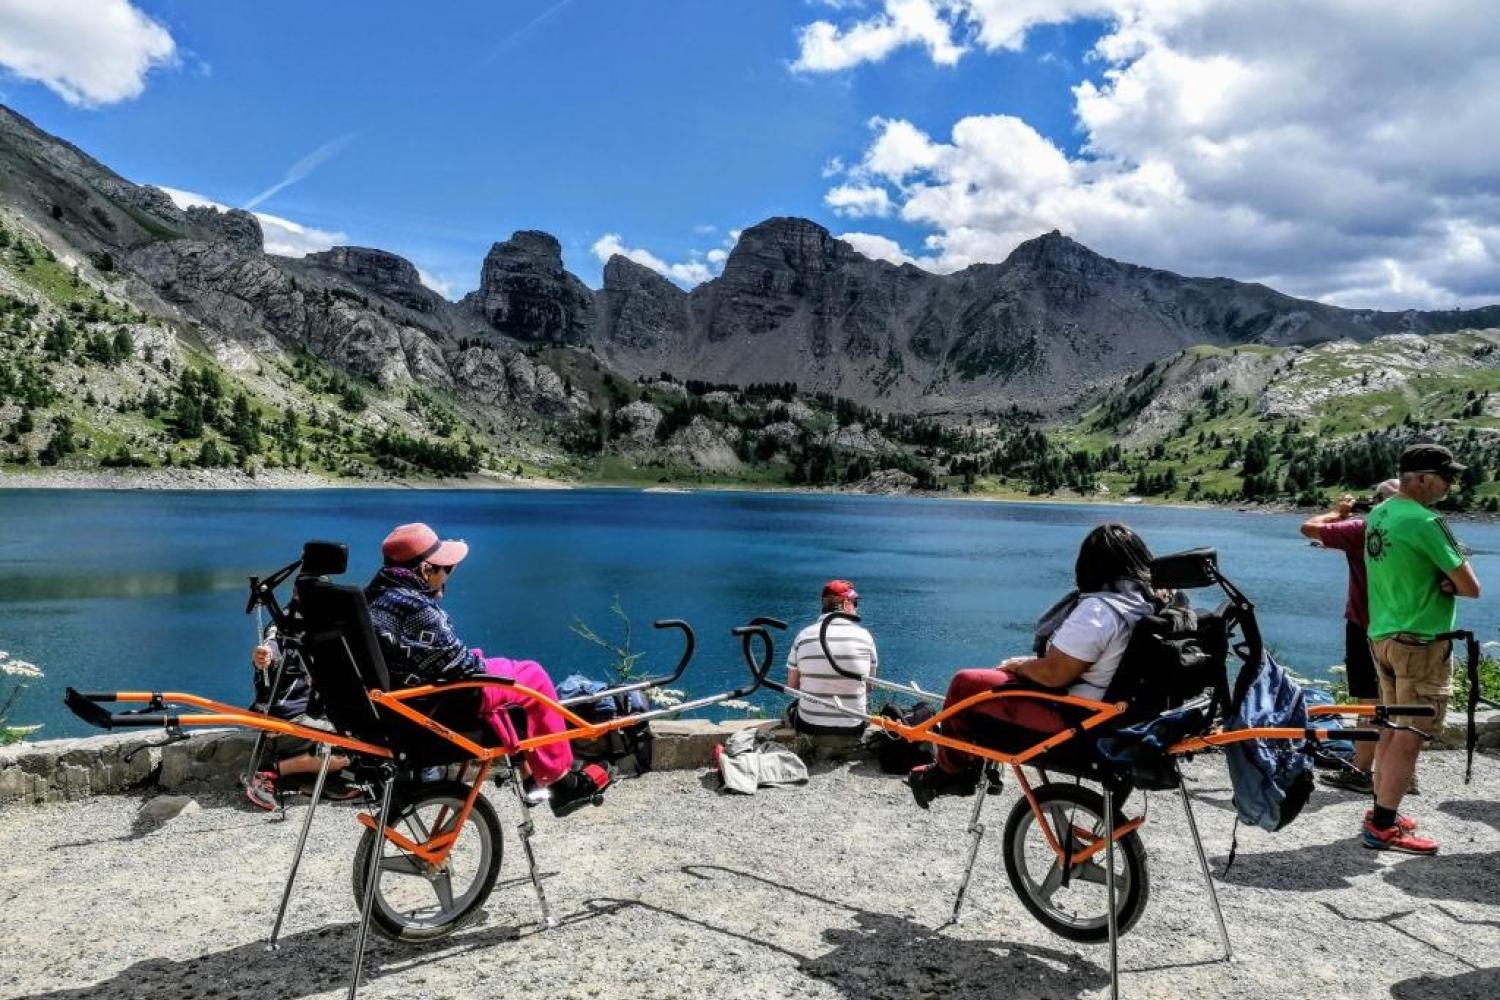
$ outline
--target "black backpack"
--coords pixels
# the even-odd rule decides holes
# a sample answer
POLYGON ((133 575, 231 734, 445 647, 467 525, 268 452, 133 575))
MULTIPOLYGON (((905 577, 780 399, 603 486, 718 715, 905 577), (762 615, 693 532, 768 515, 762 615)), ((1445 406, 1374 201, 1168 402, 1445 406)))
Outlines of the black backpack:
MULTIPOLYGON (((878 727, 872 727, 866 737, 866 743, 875 757, 883 774, 905 774, 917 767, 933 763, 936 759, 936 749, 933 744, 912 742, 878 727)), ((906 725, 920 724, 936 714, 936 710, 925 701, 904 708, 893 703, 883 705, 878 714, 906 725)))
MULTIPOLYGON (((586 740, 579 739, 572 742, 574 756, 583 761, 616 763, 627 758, 633 758, 638 773, 649 771, 652 765, 652 737, 648 723, 642 723, 611 731, 596 739, 586 740)), ((592 723, 607 722, 621 716, 640 713, 649 710, 649 704, 641 692, 629 692, 599 699, 576 706, 575 710, 579 716, 592 723)))

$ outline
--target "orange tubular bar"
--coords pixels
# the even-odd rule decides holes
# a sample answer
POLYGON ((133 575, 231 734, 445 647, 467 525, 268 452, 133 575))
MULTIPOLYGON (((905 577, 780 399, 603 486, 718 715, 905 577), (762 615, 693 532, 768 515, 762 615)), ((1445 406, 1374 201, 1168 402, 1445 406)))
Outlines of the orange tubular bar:
POLYGON ((1348 731, 1336 728, 1330 729, 1269 728, 1259 727, 1226 731, 1222 730, 1204 735, 1185 739, 1168 747, 1168 753, 1175 754, 1195 752, 1252 739, 1295 740, 1335 741, 1348 731))
MULTIPOLYGON (((326 731, 296 724, 186 693, 164 692, 159 695, 164 703, 185 705, 205 709, 206 713, 182 715, 177 718, 180 726, 203 726, 218 725, 241 726, 281 735, 289 735, 381 758, 392 758, 392 752, 386 748, 345 737, 326 731)), ((133 703, 149 703, 154 695, 146 692, 117 692, 114 701, 133 703)))
POLYGON ((1025 763, 1053 748, 1074 738, 1079 730, 1092 729, 1121 714, 1127 706, 1122 703, 1105 703, 1075 696, 1028 690, 992 690, 974 695, 950 706, 927 720, 914 726, 909 726, 888 718, 877 716, 869 718, 870 724, 889 731, 911 742, 926 742, 956 750, 996 763, 1015 765, 1025 763), (1091 709, 1095 712, 1080 722, 1076 728, 1071 727, 1057 733, 1018 753, 1004 753, 932 732, 933 727, 952 715, 978 704, 1001 698, 1028 698, 1091 709))

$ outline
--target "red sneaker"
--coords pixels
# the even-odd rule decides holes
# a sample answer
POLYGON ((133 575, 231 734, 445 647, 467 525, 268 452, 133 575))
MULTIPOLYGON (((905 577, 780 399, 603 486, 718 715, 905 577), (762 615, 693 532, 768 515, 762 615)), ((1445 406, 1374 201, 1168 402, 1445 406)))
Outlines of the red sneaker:
MULTIPOLYGON (((1398 814, 1396 821, 1396 825, 1403 833, 1410 834, 1415 833, 1418 828, 1418 821, 1410 817, 1398 814)), ((1367 810, 1364 816, 1364 821, 1368 824, 1373 822, 1373 809, 1367 810)))
POLYGON ((249 802, 257 808, 267 811, 273 811, 278 807, 277 786, 277 774, 272 771, 261 771, 254 775, 250 782, 245 787, 245 795, 249 802))
POLYGON ((1377 850, 1387 850, 1422 855, 1435 855, 1438 851, 1438 845, 1435 840, 1404 831, 1398 824, 1382 829, 1375 827, 1370 820, 1365 820, 1362 829, 1362 843, 1367 848, 1377 850))

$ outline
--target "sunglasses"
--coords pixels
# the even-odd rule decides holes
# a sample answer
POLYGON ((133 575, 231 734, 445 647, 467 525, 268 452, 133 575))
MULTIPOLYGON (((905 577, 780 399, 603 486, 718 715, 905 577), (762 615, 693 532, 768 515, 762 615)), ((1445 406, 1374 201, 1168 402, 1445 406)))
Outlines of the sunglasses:
POLYGON ((429 571, 440 572, 446 575, 451 575, 455 567, 450 565, 446 566, 435 564, 428 564, 429 571))

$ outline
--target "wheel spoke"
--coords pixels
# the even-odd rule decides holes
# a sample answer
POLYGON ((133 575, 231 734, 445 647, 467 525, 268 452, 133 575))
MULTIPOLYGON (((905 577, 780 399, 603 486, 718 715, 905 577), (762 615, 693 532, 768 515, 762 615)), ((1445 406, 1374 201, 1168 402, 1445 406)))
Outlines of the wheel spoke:
POLYGON ((1077 881, 1086 882, 1098 885, 1106 885, 1106 871, 1102 865, 1092 859, 1077 865, 1073 868, 1072 878, 1077 881))
POLYGON ((1060 860, 1055 860, 1044 879, 1038 887, 1037 896, 1042 900, 1050 903, 1054 894, 1062 884, 1063 868, 1060 860))
POLYGON ((402 875, 423 876, 425 873, 414 855, 402 853, 381 858, 379 865, 380 870, 402 875))
POLYGON ((436 874, 431 880, 432 887, 437 897, 442 913, 450 912, 454 907, 454 898, 449 874, 446 870, 436 874))

